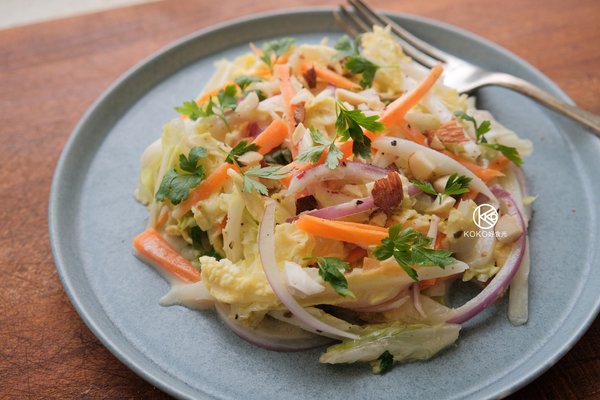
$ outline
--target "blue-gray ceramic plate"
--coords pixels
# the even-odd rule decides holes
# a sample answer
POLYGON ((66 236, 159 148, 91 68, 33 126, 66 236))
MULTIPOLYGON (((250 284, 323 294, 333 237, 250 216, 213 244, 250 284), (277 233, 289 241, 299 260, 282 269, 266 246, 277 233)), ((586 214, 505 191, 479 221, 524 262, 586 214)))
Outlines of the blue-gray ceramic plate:
MULTIPOLYGON (((147 211, 132 198, 138 175, 138 161, 144 148, 158 137, 165 122, 177 116, 172 107, 196 95, 213 71, 213 62, 223 57, 231 58, 248 50, 247 42, 292 35, 300 42, 316 42, 326 35, 333 39, 340 34, 329 9, 314 9, 255 16, 230 22, 194 34, 148 58, 116 82, 85 115, 67 142, 53 181, 49 213, 51 239, 57 268, 72 303, 92 331, 118 358, 145 379, 172 395, 182 398, 252 399, 355 398, 384 398, 477 399, 503 397, 535 378, 559 359, 575 343, 595 317, 599 307, 600 266, 597 260, 600 241, 597 224, 600 189, 594 174, 600 171, 600 141, 578 126, 555 115, 519 95, 500 89, 491 88, 480 91, 479 106, 490 109, 502 123, 534 142, 534 152, 524 165, 532 192, 538 196, 531 231, 532 258, 530 320, 524 327, 513 327, 506 319, 506 304, 504 300, 464 327, 456 346, 427 362, 400 365, 384 376, 374 376, 366 365, 329 366, 318 363, 319 351, 280 353, 260 349, 238 338, 219 322, 212 312, 192 311, 182 307, 162 308, 157 302, 169 287, 157 273, 132 256, 131 239, 146 226, 147 211)), ((393 17, 408 29, 445 50, 491 69, 506 71, 526 79, 568 101, 564 93, 538 71, 498 46, 455 28, 425 19, 398 15, 393 17)))

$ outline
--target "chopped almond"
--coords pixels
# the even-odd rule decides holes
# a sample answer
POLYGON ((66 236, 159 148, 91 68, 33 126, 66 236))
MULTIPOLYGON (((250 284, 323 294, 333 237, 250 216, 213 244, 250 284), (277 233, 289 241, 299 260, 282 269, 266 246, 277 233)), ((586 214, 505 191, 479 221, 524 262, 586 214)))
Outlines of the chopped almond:
POLYGON ((403 190, 401 178, 398 172, 390 171, 386 177, 376 181, 371 192, 372 196, 373 196, 375 205, 384 211, 389 214, 403 199, 403 190))
POLYGON ((456 123, 457 122, 453 120, 446 123, 437 129, 429 133, 433 136, 437 136, 441 142, 446 143, 463 143, 471 140, 465 135, 463 128, 456 123))

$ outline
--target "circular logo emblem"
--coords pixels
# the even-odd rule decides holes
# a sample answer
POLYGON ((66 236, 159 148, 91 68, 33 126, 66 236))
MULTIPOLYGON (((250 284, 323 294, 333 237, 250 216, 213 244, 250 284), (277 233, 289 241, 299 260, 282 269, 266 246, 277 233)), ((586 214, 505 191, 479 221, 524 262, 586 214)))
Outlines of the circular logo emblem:
POLYGON ((484 203, 480 205, 474 210, 473 215, 473 221, 479 228, 484 229, 490 229, 494 227, 498 220, 498 213, 492 205, 484 203))

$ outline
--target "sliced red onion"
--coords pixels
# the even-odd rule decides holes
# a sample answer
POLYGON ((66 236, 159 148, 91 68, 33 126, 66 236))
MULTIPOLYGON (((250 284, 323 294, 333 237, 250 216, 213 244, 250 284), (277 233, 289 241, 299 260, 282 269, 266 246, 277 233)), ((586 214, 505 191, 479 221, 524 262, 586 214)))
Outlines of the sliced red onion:
POLYGON ((331 339, 327 338, 307 332, 297 327, 274 320, 265 320, 255 329, 247 327, 228 317, 228 313, 226 307, 221 303, 216 303, 216 311, 222 321, 235 333, 244 340, 263 348, 275 351, 288 352, 308 350, 331 344, 331 339), (284 332, 277 332, 285 325, 284 332))
POLYGON ((285 278, 277 266, 275 255, 275 243, 274 236, 276 202, 269 202, 266 207, 259 228, 259 235, 258 239, 259 253, 263 269, 270 285, 275 294, 284 306, 298 318, 308 325, 315 329, 316 332, 322 332, 330 334, 340 338, 359 339, 357 335, 338 329, 323 322, 306 311, 293 297, 287 289, 285 278))
POLYGON ((294 194, 303 190, 307 187, 318 182, 341 179, 356 182, 365 182, 372 181, 386 177, 389 171, 385 169, 369 164, 357 162, 346 161, 334 169, 329 168, 323 164, 305 171, 300 172, 293 177, 288 188, 288 194, 294 194))
POLYGON ((516 215, 523 232, 520 238, 513 244, 512 249, 503 266, 491 282, 475 297, 460 307, 450 311, 450 317, 447 322, 460 324, 472 318, 498 299, 504 292, 510 284, 521 264, 525 251, 527 236, 527 228, 523 217, 516 204, 510 194, 501 187, 496 185, 490 189, 497 197, 505 201, 510 215, 516 215))
POLYGON ((422 193, 422 190, 420 189, 415 185, 411 183, 411 184, 408 185, 407 192, 408 196, 412 198, 422 193))
MULTIPOLYGON (((354 199, 348 202, 332 206, 314 210, 302 213, 302 215, 309 215, 326 219, 335 219, 357 214, 362 212, 375 210, 378 207, 374 205, 374 200, 371 196, 359 199, 354 199)), ((286 222, 292 222, 297 219, 299 215, 286 219, 286 222)))
MULTIPOLYGON (((525 176, 523 171, 521 167, 516 166, 512 166, 512 170, 515 175, 520 188, 521 194, 521 198, 523 199, 529 195, 529 191, 525 176)), ((525 221, 527 225, 532 216, 532 204, 523 204, 525 215, 525 221)))

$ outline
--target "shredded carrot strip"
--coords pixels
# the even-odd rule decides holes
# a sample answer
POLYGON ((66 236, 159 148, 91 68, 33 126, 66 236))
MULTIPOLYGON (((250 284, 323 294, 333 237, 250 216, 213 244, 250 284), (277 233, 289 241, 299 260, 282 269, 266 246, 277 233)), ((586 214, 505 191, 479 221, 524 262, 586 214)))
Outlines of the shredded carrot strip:
POLYGON ((480 167, 479 165, 475 164, 464 159, 446 150, 441 152, 460 163, 476 175, 486 183, 492 179, 497 177, 504 176, 504 174, 496 169, 480 167))
POLYGON ((431 89, 443 72, 443 68, 441 64, 438 64, 431 70, 429 74, 416 88, 397 99, 388 105, 380 120, 388 129, 397 123, 403 120, 407 112, 419 102, 431 89))
POLYGON ((191 265, 189 261, 182 256, 153 228, 150 228, 136 236, 133 240, 133 246, 138 253, 146 259, 162 269, 167 273, 174 276, 183 281, 190 283, 201 281, 201 276, 199 271, 191 265))
POLYGON ((493 159, 490 163, 489 168, 495 169, 499 171, 501 171, 507 167, 510 163, 511 161, 503 155, 499 154, 498 156, 493 159))
POLYGON ((335 86, 345 89, 358 90, 360 89, 360 85, 350 80, 327 68, 318 66, 307 62, 301 63, 301 71, 303 74, 312 68, 314 68, 318 79, 319 79, 335 86))
POLYGON ((329 220, 308 215, 301 215, 295 223, 298 228, 315 236, 357 244, 368 245, 375 245, 379 243, 388 236, 387 230, 384 228, 376 227, 371 225, 329 220))
POLYGON ((168 220, 168 216, 169 216, 168 210, 165 209, 160 215, 156 222, 154 227, 157 229, 161 228, 166 222, 168 220))
POLYGON ((268 153, 275 148, 281 145, 288 136, 288 128, 284 121, 280 119, 276 119, 262 132, 254 139, 253 143, 259 147, 258 152, 263 155, 268 153))
POLYGON ((289 146, 294 159, 298 153, 297 146, 293 144, 292 136, 295 130, 295 122, 294 115, 296 107, 291 104, 291 101, 294 95, 294 90, 291 84, 289 66, 286 64, 278 64, 274 66, 275 75, 278 79, 283 102, 285 106, 285 118, 288 126, 289 146))

